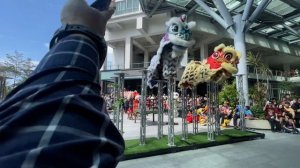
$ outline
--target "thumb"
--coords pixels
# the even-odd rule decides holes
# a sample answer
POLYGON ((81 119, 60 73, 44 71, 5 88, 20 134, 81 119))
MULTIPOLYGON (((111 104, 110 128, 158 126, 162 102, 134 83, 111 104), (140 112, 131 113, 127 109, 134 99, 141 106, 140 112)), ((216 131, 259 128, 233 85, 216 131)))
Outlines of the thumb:
POLYGON ((63 8, 61 12, 61 21, 62 23, 66 23, 71 20, 73 20, 82 12, 80 11, 84 11, 84 9, 88 8, 88 4, 87 3, 85 0, 67 0, 67 1, 63 8))
POLYGON ((112 0, 109 6, 108 10, 101 12, 105 16, 106 20, 109 20, 112 16, 114 13, 116 9, 116 1, 114 0, 112 0))

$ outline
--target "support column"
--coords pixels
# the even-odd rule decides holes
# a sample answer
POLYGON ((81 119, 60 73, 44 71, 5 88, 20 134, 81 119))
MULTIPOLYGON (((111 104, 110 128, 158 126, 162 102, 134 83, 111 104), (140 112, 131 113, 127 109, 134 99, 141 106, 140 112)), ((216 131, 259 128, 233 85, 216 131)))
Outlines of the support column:
POLYGON ((242 82, 243 84, 243 79, 242 75, 238 75, 237 77, 239 85, 238 91, 239 95, 239 102, 240 110, 239 108, 240 118, 240 129, 243 131, 245 131, 245 116, 244 111, 245 113, 245 104, 243 92, 243 87, 242 82))
POLYGON ((157 81, 158 83, 158 96, 157 94, 158 100, 158 133, 157 138, 160 139, 162 138, 163 134, 163 85, 164 81, 163 80, 159 80, 157 81))
MULTIPOLYGON (((249 98, 248 78, 247 65, 246 57, 247 57, 246 51, 245 38, 245 32, 243 31, 242 20, 242 14, 236 14, 238 15, 234 16, 234 20, 236 24, 236 32, 234 36, 234 45, 237 50, 241 53, 241 59, 239 60, 238 69, 238 75, 242 75, 243 81, 243 94, 245 101, 245 105, 249 106, 250 105, 249 98)), ((238 85, 237 88, 239 87, 238 85)))
POLYGON ((149 60, 149 53, 150 52, 146 51, 144 53, 144 68, 146 68, 150 65, 149 60))
POLYGON ((188 128, 186 120, 187 110, 187 90, 186 88, 182 88, 181 96, 182 100, 181 99, 182 103, 182 140, 184 140, 188 139, 188 128))
POLYGON ((115 112, 114 118, 115 116, 115 124, 118 130, 120 130, 120 107, 119 103, 120 95, 120 89, 118 81, 118 77, 115 77, 114 84, 114 104, 115 108, 114 112, 115 110, 114 114, 115 112))
POLYGON ((214 120, 215 121, 214 124, 215 134, 218 135, 222 134, 221 133, 220 124, 220 116, 219 101, 218 97, 219 89, 219 85, 217 83, 213 82, 211 83, 212 93, 213 106, 214 112, 213 110, 214 120))
POLYGON ((125 41, 125 69, 130 69, 131 67, 132 61, 132 57, 133 53, 132 50, 133 46, 131 37, 127 37, 125 41))
POLYGON ((200 42, 199 46, 200 44, 200 60, 203 60, 207 58, 208 56, 208 44, 203 42, 200 42))
POLYGON ((113 77, 114 81, 114 92, 113 103, 114 107, 113 112, 113 122, 119 130, 117 122, 118 111, 116 105, 115 107, 116 103, 118 94, 118 84, 117 86, 118 79, 117 77, 113 77))
POLYGON ((170 77, 168 80, 168 103, 169 107, 168 112, 168 146, 175 146, 174 139, 174 107, 174 100, 173 100, 175 88, 175 79, 174 77, 170 77))
POLYGON ((180 64, 183 68, 184 67, 187 65, 188 61, 188 48, 185 52, 183 57, 182 60, 179 61, 181 61, 180 64))
POLYGON ((147 88, 147 70, 143 70, 142 73, 142 80, 141 97, 141 104, 140 102, 141 108, 141 117, 140 134, 140 145, 145 145, 146 135, 146 104, 147 88))
POLYGON ((123 109, 122 107, 124 99, 124 73, 119 73, 118 76, 118 87, 119 85, 118 94, 118 114, 119 114, 118 118, 118 122, 119 126, 118 127, 122 135, 123 133, 123 120, 124 116, 123 109))
POLYGON ((283 64, 283 68, 285 75, 285 77, 289 77, 290 68, 290 64, 283 64))
POLYGON ((210 141, 215 141, 215 127, 214 129, 215 125, 214 122, 218 122, 220 121, 215 121, 214 114, 214 109, 213 94, 212 82, 208 82, 207 84, 207 88, 208 102, 207 100, 208 110, 207 123, 208 129, 207 134, 209 142, 210 141))
POLYGON ((198 132, 198 124, 197 109, 197 103, 196 105, 197 101, 196 100, 197 90, 195 85, 192 89, 192 104, 193 108, 192 106, 193 112, 193 134, 197 134, 198 132))

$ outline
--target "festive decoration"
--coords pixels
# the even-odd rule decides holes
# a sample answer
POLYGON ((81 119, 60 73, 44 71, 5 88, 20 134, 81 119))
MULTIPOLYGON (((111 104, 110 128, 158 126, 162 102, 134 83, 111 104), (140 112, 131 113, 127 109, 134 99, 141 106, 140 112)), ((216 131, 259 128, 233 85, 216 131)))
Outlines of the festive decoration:
POLYGON ((176 77, 176 70, 180 63, 187 48, 194 45, 195 41, 191 39, 191 29, 195 26, 195 22, 187 22, 187 18, 186 15, 182 15, 179 17, 173 17, 168 21, 166 22, 167 30, 162 39, 159 47, 157 53, 151 60, 150 66, 148 68, 148 81, 147 83, 150 88, 157 87, 157 81, 155 80, 167 79, 171 77, 176 77))
POLYGON ((182 76, 181 80, 179 84, 179 87, 190 87, 198 85, 198 83, 200 83, 212 81, 216 83, 221 83, 225 80, 229 78, 232 74, 236 74, 238 72, 237 67, 238 62, 239 64, 240 55, 241 54, 237 51, 231 46, 226 46, 223 44, 218 45, 220 46, 215 47, 214 52, 213 54, 206 59, 200 62, 201 61, 192 61, 188 64, 187 65, 182 76))

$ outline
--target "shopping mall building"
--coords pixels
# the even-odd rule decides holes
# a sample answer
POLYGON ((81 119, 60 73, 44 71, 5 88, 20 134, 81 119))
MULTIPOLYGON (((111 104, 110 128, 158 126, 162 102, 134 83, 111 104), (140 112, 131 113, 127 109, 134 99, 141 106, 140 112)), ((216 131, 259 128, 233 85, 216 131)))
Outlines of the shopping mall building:
MULTIPOLYGON (((228 45, 234 45, 233 40, 227 31, 198 5, 194 0, 119 0, 117 3, 117 8, 113 17, 109 22, 107 26, 106 39, 109 45, 113 50, 113 54, 108 57, 105 65, 101 71, 101 77, 103 81, 103 92, 109 92, 109 83, 113 81, 113 77, 119 72, 125 72, 125 88, 132 90, 140 90, 141 84, 141 70, 148 66, 152 56, 156 53, 161 39, 165 30, 165 22, 173 16, 178 16, 183 13, 188 15, 188 21, 196 21, 197 25, 193 32, 193 37, 196 41, 195 45, 189 49, 182 61, 182 66, 191 60, 200 60, 205 58, 211 54, 215 46, 221 43, 228 45)), ((294 79, 295 73, 294 69, 300 69, 300 2, 296 0, 274 0, 269 2, 267 7, 253 23, 246 35, 246 48, 247 52, 251 51, 252 53, 261 55, 261 61, 272 70, 272 75, 270 78, 272 91, 271 95, 278 98, 280 90, 278 84, 280 81, 291 81, 295 82, 300 86, 294 79)), ((246 0, 224 0, 227 8, 232 15, 243 12, 246 5, 246 0)), ((256 76, 252 67, 248 66, 248 77, 249 86, 253 85, 256 81, 256 76)), ((211 0, 203 0, 210 8, 218 14, 218 9, 211 0)), ((254 11, 257 6, 264 0, 254 0, 254 4, 250 10, 254 11)), ((199 94, 204 94, 205 88, 201 85, 198 89, 199 94)), ((182 74, 183 68, 178 68, 178 73, 182 74)), ((261 74, 258 78, 265 78, 261 74)))

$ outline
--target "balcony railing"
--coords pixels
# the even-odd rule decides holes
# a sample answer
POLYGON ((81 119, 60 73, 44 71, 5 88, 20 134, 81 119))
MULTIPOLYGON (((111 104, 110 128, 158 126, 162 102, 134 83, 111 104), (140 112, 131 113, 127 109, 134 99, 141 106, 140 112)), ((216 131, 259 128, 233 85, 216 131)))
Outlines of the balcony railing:
POLYGON ((115 70, 124 69, 124 65, 107 65, 107 67, 103 70, 115 70))
POLYGON ((135 12, 140 11, 141 11, 140 4, 139 0, 121 0, 116 2, 116 10, 114 14, 114 16, 117 16, 126 14, 135 12))

